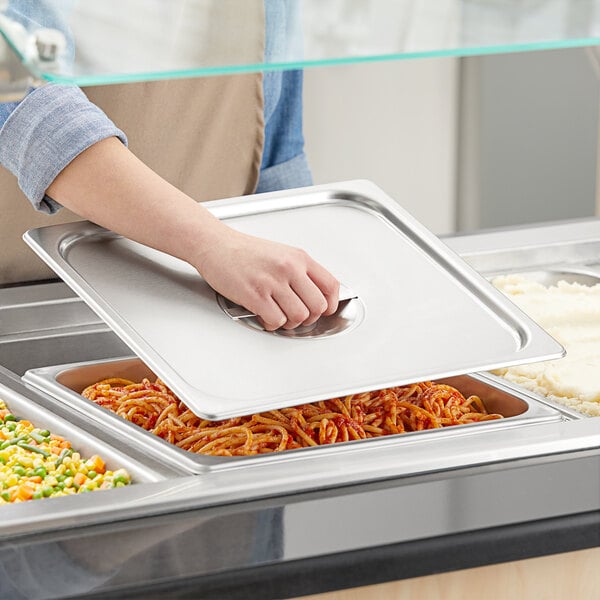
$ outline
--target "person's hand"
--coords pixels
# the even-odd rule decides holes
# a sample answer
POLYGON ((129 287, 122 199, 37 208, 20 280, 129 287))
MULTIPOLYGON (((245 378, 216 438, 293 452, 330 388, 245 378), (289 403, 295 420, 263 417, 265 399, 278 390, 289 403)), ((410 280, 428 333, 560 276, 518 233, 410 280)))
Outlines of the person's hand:
POLYGON ((207 282, 217 291, 234 302, 243 306, 258 316, 266 330, 271 331, 281 328, 292 329, 300 325, 310 325, 323 315, 331 315, 338 309, 339 283, 326 269, 316 262, 303 250, 241 233, 223 225, 213 243, 203 250, 192 263, 207 282))

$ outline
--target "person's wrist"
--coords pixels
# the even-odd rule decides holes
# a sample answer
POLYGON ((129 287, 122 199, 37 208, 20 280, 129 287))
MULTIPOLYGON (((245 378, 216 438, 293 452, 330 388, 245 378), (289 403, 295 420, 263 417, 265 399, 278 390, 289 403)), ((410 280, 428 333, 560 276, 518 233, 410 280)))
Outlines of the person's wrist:
POLYGON ((218 248, 224 244, 232 231, 230 228, 207 211, 202 207, 198 206, 198 214, 193 215, 186 230, 186 234, 182 240, 185 248, 184 253, 184 258, 202 274, 205 269, 205 264, 208 256, 218 251, 218 248))

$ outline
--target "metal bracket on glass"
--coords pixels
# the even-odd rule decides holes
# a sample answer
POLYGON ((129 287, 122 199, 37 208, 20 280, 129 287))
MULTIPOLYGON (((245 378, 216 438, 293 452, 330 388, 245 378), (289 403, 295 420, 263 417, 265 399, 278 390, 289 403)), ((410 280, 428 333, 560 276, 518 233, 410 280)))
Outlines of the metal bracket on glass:
POLYGON ((1 12, 6 6, 0 1, 0 102, 17 102, 23 99, 31 88, 40 86, 42 82, 35 73, 37 64, 44 63, 44 72, 52 71, 53 65, 57 65, 66 48, 66 40, 62 32, 54 29, 41 28, 30 34, 21 24, 11 19, 1 12))
POLYGON ((8 20, 4 16, 0 14, 0 102, 16 102, 21 100, 35 84, 35 78, 32 74, 24 65, 21 59, 16 53, 14 49, 7 41, 5 34, 5 25, 8 20))

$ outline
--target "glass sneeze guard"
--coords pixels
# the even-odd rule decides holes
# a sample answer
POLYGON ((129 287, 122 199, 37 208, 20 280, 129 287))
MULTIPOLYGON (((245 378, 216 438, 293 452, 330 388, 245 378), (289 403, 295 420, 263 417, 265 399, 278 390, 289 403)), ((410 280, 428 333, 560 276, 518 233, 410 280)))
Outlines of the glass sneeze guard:
POLYGON ((88 85, 249 72, 254 71, 426 57, 463 56, 596 45, 600 42, 600 0, 39 0, 0 0, 0 33, 32 73, 41 80, 88 85), (40 56, 40 29, 46 35, 49 29, 63 35, 56 56, 40 56))

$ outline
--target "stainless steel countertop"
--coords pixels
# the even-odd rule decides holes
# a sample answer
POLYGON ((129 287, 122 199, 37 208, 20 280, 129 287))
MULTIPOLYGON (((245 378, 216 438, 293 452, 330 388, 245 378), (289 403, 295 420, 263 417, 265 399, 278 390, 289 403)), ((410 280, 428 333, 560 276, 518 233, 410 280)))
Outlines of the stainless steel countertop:
MULTIPOLYGON (((163 597, 192 596, 190 590, 222 590, 209 597, 239 597, 232 586, 250 572, 259 586, 245 587, 246 597, 280 597, 384 580, 376 565, 387 565, 386 578, 396 578, 586 547, 600 544, 600 418, 562 421, 462 437, 427 441, 427 451, 420 444, 406 445, 400 454, 391 454, 387 444, 330 457, 327 463, 317 460, 290 461, 184 476, 122 489, 108 508, 104 494, 89 495, 85 510, 79 510, 76 501, 55 508, 51 522, 41 501, 38 508, 13 507, 10 523, 4 522, 0 548, 0 597, 65 597, 94 593, 113 598, 139 590, 139 597, 152 597, 148 585, 163 597), (313 587, 274 587, 280 573, 291 576, 309 568, 313 587), (351 565, 357 556, 373 569, 360 578, 344 576, 336 557, 351 565), (357 473, 370 475, 359 483, 347 474, 346 461, 356 464, 357 473), (411 551, 419 554, 421 568, 409 560, 411 551), (482 543, 492 544, 486 553, 476 553, 482 543)), ((594 262, 600 255, 600 220, 593 220, 453 237, 443 240, 476 267, 486 271, 501 270, 508 258, 521 257, 528 268, 566 262, 594 262)), ((79 360, 87 347, 92 359, 126 354, 103 325, 78 310, 72 323, 59 310, 54 325, 51 312, 43 331, 34 327, 20 333, 15 325, 7 339, 0 339, 0 362, 20 375, 26 368, 79 360)), ((9 305, 34 312, 73 296, 60 283, 0 290, 0 310, 9 305)))

